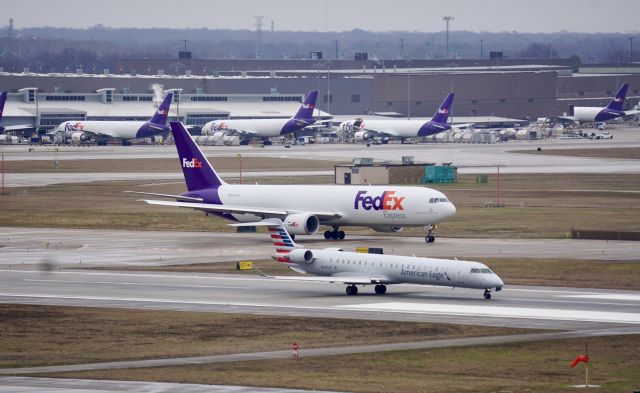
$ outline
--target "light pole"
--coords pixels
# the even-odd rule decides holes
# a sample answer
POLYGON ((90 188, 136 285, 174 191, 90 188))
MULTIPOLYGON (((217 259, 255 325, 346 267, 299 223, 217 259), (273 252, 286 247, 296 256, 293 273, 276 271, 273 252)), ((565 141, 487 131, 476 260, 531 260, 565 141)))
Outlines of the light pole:
POLYGON ((480 59, 483 59, 483 47, 484 39, 480 39, 480 59))
POLYGON ((454 20, 454 17, 452 16, 443 16, 443 21, 445 21, 446 25, 446 58, 449 59, 449 27, 450 21, 454 20))
POLYGON ((628 37, 628 38, 630 42, 630 63, 634 62, 633 61, 633 43, 634 37, 628 37))
POLYGON ((410 59, 407 63, 408 66, 407 71, 407 119, 410 119, 410 96, 411 92, 410 87, 411 87, 410 83, 411 67, 411 62, 410 59))
POLYGON ((330 114, 331 92, 330 89, 330 69, 331 61, 327 61, 327 113, 330 114))

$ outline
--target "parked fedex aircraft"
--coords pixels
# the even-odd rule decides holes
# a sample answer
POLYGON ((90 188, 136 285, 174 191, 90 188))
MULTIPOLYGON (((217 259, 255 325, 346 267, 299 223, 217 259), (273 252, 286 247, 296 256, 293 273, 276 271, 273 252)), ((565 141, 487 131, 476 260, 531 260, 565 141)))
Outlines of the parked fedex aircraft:
POLYGON ((574 116, 561 116, 558 118, 581 122, 603 122, 624 116, 636 114, 640 113, 640 110, 623 111, 622 109, 628 88, 628 84, 624 83, 621 87, 615 96, 614 96, 606 107, 574 107, 574 116))
POLYGON ((340 130, 347 131, 354 131, 354 138, 358 141, 364 141, 379 137, 396 138, 400 138, 404 139, 409 138, 424 137, 448 130, 452 127, 447 123, 448 118, 452 105, 454 93, 449 93, 431 119, 425 123, 423 120, 403 120, 399 119, 379 120, 367 120, 363 121, 359 119, 352 121, 343 122, 339 127, 340 130))
POLYGON ((7 98, 7 92, 2 91, 0 94, 0 133, 7 131, 15 131, 31 129, 35 127, 33 124, 23 125, 3 125, 2 122, 3 113, 5 105, 7 98))
POLYGON ((292 117, 288 119, 248 119, 218 120, 206 123, 202 128, 202 134, 214 135, 218 133, 229 135, 236 135, 240 137, 242 141, 247 141, 253 138, 267 138, 289 134, 302 129, 312 124, 316 121, 313 117, 314 110, 318 92, 316 91, 309 92, 297 113, 292 117))
MULTIPOLYGON (((219 176, 181 123, 171 121, 171 127, 188 192, 178 195, 172 195, 141 192, 135 193, 173 198, 177 201, 145 200, 148 204, 179 207, 198 210, 234 221, 245 222, 256 222, 266 218, 281 218, 290 232, 294 234, 315 234, 321 225, 331 226, 334 230, 323 233, 326 239, 344 239, 345 233, 338 228, 345 225, 370 227, 379 232, 398 232, 404 227, 430 226, 454 215, 457 209, 441 192, 425 187, 407 186, 305 185, 271 185, 227 184, 219 176)), ((434 242, 435 236, 431 232, 424 238, 428 242, 434 242)))
MULTIPOLYGON (((358 291, 357 285, 375 285, 375 293, 381 295, 386 294, 386 285, 406 283, 478 289, 484 289, 484 299, 491 299, 491 290, 500 291, 504 282, 484 264, 472 261, 455 260, 347 252, 337 248, 327 248, 320 250, 307 249, 297 245, 289 234, 283 222, 278 219, 267 219, 258 224, 267 226, 277 253, 272 257, 279 262, 286 263, 290 269, 302 274, 308 273, 314 276, 264 276, 275 279, 284 280, 335 282, 347 284, 346 291, 347 295, 356 295, 358 291)), ((247 224, 231 224, 238 226, 247 224)))
POLYGON ((122 139, 124 145, 127 141, 133 139, 151 137, 170 130, 166 123, 170 105, 173 97, 173 93, 167 93, 167 94, 153 116, 149 121, 87 121, 75 120, 63 122, 51 132, 64 135, 64 139, 70 138, 73 144, 78 144, 87 142, 90 140, 95 140, 100 144, 106 143, 107 139, 122 139))

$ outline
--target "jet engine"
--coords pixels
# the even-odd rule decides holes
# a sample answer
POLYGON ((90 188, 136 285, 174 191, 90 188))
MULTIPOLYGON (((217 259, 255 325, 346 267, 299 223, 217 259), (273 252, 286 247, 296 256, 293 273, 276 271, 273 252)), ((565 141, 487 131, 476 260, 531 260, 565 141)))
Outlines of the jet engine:
POLYGON ((298 213, 287 216, 284 221, 284 225, 289 233, 294 235, 298 235, 313 234, 317 232, 319 228, 320 224, 318 217, 312 214, 308 213, 298 213))
POLYGON ((85 133, 81 132, 73 132, 71 136, 71 140, 73 144, 78 144, 87 142, 90 139, 85 133))
POLYGON ((369 140, 373 138, 373 135, 372 135, 366 131, 359 131, 354 133, 354 139, 359 142, 361 141, 365 141, 369 140))
POLYGON ((296 249, 291 251, 288 255, 289 261, 295 263, 312 263, 314 258, 312 250, 302 249, 296 249))
POLYGON ((378 232, 393 233, 397 233, 402 231, 403 229, 403 227, 395 227, 377 226, 373 226, 375 227, 371 227, 374 231, 378 232))

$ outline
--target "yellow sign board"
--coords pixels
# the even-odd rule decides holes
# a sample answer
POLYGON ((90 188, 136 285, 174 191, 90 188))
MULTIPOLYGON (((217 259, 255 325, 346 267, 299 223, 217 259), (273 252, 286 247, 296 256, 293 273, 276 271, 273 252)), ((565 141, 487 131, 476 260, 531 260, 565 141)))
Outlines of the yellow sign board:
POLYGON ((253 270, 253 262, 249 261, 239 261, 237 265, 237 270, 253 270))

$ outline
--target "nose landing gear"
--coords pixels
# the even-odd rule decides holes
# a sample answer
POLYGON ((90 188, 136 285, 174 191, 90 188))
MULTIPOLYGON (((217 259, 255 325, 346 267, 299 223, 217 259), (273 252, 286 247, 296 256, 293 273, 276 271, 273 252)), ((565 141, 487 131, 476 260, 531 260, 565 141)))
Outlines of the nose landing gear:
POLYGON ((484 293, 484 298, 487 300, 491 299, 491 291, 488 289, 486 289, 484 293))
POLYGON ((425 235, 425 240, 427 243, 431 243, 435 242, 435 225, 430 225, 426 228, 428 228, 428 231, 426 237, 425 235))

